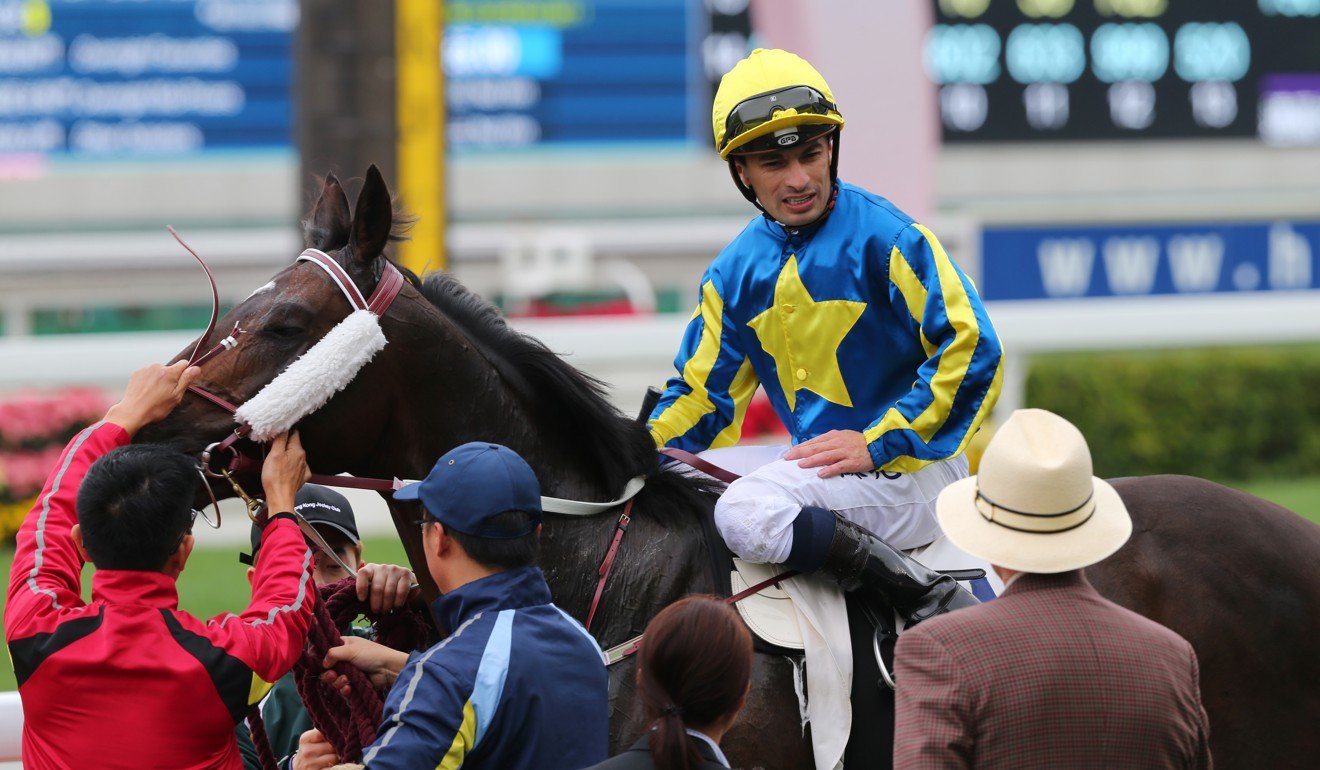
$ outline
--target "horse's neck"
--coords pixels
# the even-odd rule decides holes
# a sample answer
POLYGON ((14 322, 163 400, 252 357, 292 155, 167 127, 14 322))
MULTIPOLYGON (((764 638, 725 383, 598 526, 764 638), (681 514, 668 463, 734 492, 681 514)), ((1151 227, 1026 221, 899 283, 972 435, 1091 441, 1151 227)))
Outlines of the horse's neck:
POLYGON ((556 434, 539 427, 530 405, 519 398, 484 357, 469 348, 464 355, 446 354, 443 367, 434 367, 413 386, 424 392, 444 393, 441 397, 420 400, 402 398, 397 401, 401 408, 424 410, 419 414, 399 414, 401 439, 386 449, 392 463, 410 473, 425 474, 439 456, 462 443, 480 441, 502 444, 516 450, 538 473, 544 495, 587 500, 611 499, 623 490, 607 489, 597 480, 601 474, 587 465, 580 447, 573 447, 574 437, 556 434))

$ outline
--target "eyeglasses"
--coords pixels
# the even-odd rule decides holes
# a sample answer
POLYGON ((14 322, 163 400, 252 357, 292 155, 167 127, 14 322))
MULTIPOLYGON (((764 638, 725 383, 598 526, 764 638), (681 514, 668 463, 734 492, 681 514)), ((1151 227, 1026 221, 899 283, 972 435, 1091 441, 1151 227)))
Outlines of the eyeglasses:
POLYGON ((838 111, 837 105, 827 99, 817 90, 808 86, 795 86, 752 97, 737 104, 730 112, 726 120, 726 129, 721 149, 734 139, 775 117, 776 113, 792 109, 799 113, 825 115, 838 111))
POLYGON ((178 542, 175 547, 182 544, 185 538, 191 533, 196 520, 201 513, 202 512, 195 508, 190 511, 189 523, 186 529, 180 534, 178 542))

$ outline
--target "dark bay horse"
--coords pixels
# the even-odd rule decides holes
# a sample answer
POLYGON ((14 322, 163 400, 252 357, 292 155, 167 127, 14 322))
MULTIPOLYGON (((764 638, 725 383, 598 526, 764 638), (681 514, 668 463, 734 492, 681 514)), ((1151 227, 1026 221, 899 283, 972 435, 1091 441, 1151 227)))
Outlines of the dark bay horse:
MULTIPOLYGON (((714 590, 702 522, 718 490, 676 474, 657 470, 655 450, 644 428, 609 405, 602 384, 579 372, 540 344, 507 327, 496 309, 444 274, 410 280, 381 321, 388 344, 343 391, 298 425, 314 471, 382 478, 421 478, 440 454, 468 440, 496 441, 516 449, 536 470, 546 495, 590 501, 612 500, 636 474, 649 476, 592 630, 604 648, 636 636, 660 608, 686 594, 714 590)), ((1320 528, 1277 506, 1197 478, 1147 476, 1115 482, 1135 521, 1133 538, 1117 555, 1087 571, 1103 594, 1182 633, 1197 649, 1216 762, 1222 767, 1311 767, 1320 749, 1320 661, 1310 646, 1320 635, 1320 528)), ((306 264, 293 264, 225 316, 217 329, 246 329, 237 346, 206 364, 199 384, 234 403, 246 402, 348 314, 350 305, 324 272, 306 264)), ((306 245, 330 253, 366 295, 373 289, 385 265, 384 250, 397 223, 387 187, 373 166, 353 210, 340 184, 330 176, 305 224, 306 245)), ((734 765, 803 769, 813 764, 793 691, 791 664, 782 658, 759 654, 747 708, 723 743, 734 765)), ((615 530, 616 515, 580 518, 546 517, 541 560, 558 605, 584 620, 596 585, 596 570, 615 530)), ((233 431, 232 417, 205 400, 189 397, 167 420, 139 433, 139 441, 166 442, 191 455, 233 431)), ((611 668, 612 749, 617 751, 645 729, 634 704, 632 663, 611 668)), ((412 564, 423 566, 415 510, 386 499, 412 564)), ((436 592, 423 568, 415 569, 429 598, 436 592)), ((257 477, 241 479, 251 491, 259 488, 257 477)))

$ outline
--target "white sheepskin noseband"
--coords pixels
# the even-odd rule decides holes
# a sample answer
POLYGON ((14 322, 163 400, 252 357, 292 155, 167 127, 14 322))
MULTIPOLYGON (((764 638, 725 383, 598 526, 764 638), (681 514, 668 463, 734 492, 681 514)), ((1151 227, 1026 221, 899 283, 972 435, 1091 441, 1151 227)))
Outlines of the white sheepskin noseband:
POLYGON ((287 431, 299 421, 324 405, 355 378, 357 374, 387 343, 377 316, 365 308, 353 312, 259 392, 236 411, 234 419, 251 427, 251 437, 258 441, 267 441, 287 431))

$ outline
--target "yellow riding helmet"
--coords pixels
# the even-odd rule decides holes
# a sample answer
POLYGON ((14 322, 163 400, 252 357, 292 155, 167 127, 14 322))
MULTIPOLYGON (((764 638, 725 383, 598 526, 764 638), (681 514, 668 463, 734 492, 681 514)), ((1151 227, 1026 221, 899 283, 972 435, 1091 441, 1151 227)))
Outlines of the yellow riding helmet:
POLYGON ((828 84, 813 66, 795 54, 777 49, 756 49, 722 77, 714 99, 712 118, 715 146, 722 159, 739 150, 744 152, 774 149, 795 144, 800 140, 825 131, 843 127, 844 123, 828 84), (811 127, 799 133, 785 129, 811 127))

